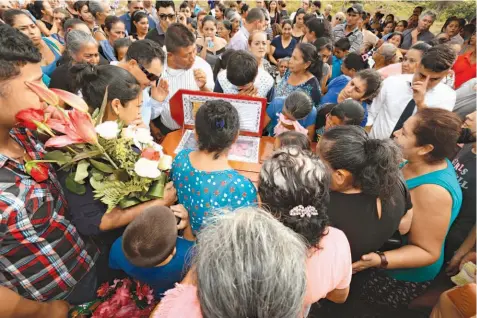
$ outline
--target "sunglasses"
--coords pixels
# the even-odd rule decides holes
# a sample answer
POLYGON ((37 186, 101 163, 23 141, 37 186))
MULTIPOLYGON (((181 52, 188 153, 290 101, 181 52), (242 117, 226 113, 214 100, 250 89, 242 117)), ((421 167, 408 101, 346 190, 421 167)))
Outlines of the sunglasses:
POLYGON ((159 74, 159 76, 155 74, 149 72, 145 67, 138 63, 137 65, 138 65, 141 70, 146 76, 149 81, 153 81, 157 83, 156 84, 158 83, 161 77, 159 74))
POLYGON ((165 19, 174 20, 176 16, 175 14, 174 14, 160 14, 159 17, 161 20, 167 20, 165 19))

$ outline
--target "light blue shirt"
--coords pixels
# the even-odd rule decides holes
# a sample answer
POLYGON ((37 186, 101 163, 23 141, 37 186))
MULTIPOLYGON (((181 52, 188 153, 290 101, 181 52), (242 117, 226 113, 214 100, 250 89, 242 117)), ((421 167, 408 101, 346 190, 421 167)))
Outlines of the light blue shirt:
POLYGON ((162 106, 163 108, 162 103, 156 100, 150 96, 150 87, 148 87, 143 90, 143 101, 141 110, 141 114, 143 121, 146 126, 149 126, 151 120, 152 114, 153 109, 160 113, 162 106))

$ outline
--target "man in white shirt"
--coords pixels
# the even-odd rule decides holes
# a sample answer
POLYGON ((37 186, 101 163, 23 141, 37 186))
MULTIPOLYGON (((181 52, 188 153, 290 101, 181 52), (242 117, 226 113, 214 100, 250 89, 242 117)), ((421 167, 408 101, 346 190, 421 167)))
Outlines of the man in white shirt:
MULTIPOLYGON (((196 55, 195 36, 187 27, 179 23, 173 23, 167 30, 165 40, 167 55, 166 61, 162 75, 162 79, 168 81, 168 94, 164 101, 152 109, 152 119, 155 127, 151 126, 151 130, 157 138, 158 132, 155 128, 159 129, 161 134, 165 135, 170 132, 179 129, 180 125, 172 118, 169 100, 178 90, 183 89, 201 91, 212 91, 214 87, 213 73, 209 64, 204 60, 196 55)), ((177 106, 182 108, 182 105, 177 106)))
POLYGON ((260 8, 252 8, 248 13, 244 23, 240 29, 232 38, 229 43, 227 47, 229 49, 240 50, 244 50, 248 51, 248 40, 249 36, 252 32, 257 30, 261 32, 264 28, 266 23, 265 16, 260 8))
POLYGON ((368 111, 368 119, 367 126, 371 129, 370 136, 372 138, 383 139, 391 137, 392 133, 401 128, 406 119, 410 117, 415 112, 427 107, 442 108, 451 111, 454 107, 456 100, 456 92, 441 82, 448 74, 456 58, 455 50, 446 45, 437 45, 426 52, 423 56, 420 65, 414 74, 405 74, 389 77, 384 81, 380 92, 373 102, 368 111))

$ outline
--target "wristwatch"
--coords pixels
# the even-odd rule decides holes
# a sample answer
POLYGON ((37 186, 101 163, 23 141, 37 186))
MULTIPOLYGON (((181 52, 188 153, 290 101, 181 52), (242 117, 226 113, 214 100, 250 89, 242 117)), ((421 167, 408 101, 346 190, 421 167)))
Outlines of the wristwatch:
POLYGON ((387 258, 386 257, 384 253, 384 252, 379 251, 375 252, 380 256, 381 262, 380 268, 387 268, 388 264, 387 258))

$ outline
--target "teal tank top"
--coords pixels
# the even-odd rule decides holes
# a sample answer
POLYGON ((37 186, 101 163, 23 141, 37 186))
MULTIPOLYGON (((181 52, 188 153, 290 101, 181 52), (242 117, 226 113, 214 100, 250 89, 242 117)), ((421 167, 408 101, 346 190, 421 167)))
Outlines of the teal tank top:
MULTIPOLYGON (((451 196, 453 201, 452 205, 451 216, 447 231, 447 233, 459 213, 462 202, 462 192, 457 179, 452 163, 447 159, 447 168, 429 173, 406 181, 407 185, 410 190, 424 184, 435 184, 440 186, 447 190, 451 196)), ((386 271, 388 275, 398 280, 413 282, 422 282, 432 280, 435 278, 440 271, 444 261, 444 253, 445 239, 444 241, 441 250, 440 258, 434 263, 425 267, 417 268, 390 270, 386 271)), ((407 236, 403 236, 403 243, 407 245, 407 236)))

